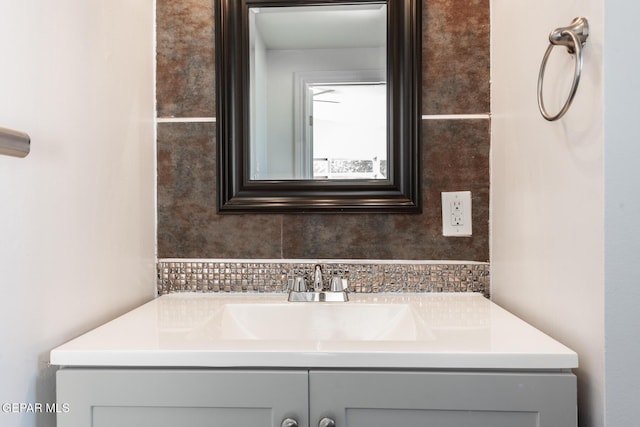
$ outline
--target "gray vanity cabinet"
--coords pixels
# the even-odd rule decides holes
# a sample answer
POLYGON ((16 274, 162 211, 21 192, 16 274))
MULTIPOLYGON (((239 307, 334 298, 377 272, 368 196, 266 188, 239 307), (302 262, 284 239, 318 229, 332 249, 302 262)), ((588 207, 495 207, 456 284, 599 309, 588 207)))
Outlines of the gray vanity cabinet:
POLYGON ((57 401, 68 403, 69 412, 58 414, 57 427, 259 427, 280 427, 283 420, 289 418, 298 420, 301 425, 308 425, 308 371, 245 371, 241 370, 227 371, 191 369, 73 369, 60 369, 57 374, 57 401))
POLYGON ((310 420, 313 427, 323 418, 334 420, 337 427, 421 427, 429 426, 448 427, 575 427, 577 423, 576 392, 576 379, 572 373, 456 372, 451 371, 431 372, 374 372, 310 371, 310 420))
POLYGON ((422 427, 427 426, 450 427, 576 427, 576 378, 570 372, 503 372, 311 370, 114 369, 91 369, 69 368, 58 371, 58 404, 68 403, 69 412, 58 415, 58 427, 170 427, 252 427, 294 425, 282 422, 287 419, 295 420, 298 427, 422 427))

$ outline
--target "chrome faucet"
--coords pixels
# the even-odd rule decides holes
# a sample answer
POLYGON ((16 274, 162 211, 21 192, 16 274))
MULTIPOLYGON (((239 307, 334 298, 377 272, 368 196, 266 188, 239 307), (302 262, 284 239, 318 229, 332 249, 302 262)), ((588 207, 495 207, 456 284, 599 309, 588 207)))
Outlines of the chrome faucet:
POLYGON ((314 268, 313 281, 313 288, 315 292, 319 292, 323 290, 323 283, 322 270, 321 265, 317 264, 314 268))
POLYGON ((323 275, 321 264, 315 264, 312 277, 313 285, 308 288, 305 277, 300 276, 290 279, 288 287, 289 291, 288 301, 293 302, 298 301, 303 302, 311 302, 315 301, 322 302, 345 302, 349 300, 347 295, 348 289, 347 279, 343 279, 338 276, 332 277, 330 283, 329 290, 324 290, 323 275))

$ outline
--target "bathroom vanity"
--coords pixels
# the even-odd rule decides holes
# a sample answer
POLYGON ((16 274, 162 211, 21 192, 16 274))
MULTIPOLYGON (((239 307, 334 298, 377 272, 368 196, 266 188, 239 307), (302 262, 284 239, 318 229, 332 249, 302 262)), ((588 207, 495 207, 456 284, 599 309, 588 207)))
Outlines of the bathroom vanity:
POLYGON ((62 366, 57 373, 57 401, 68 404, 70 411, 58 415, 58 427, 97 426, 322 426, 487 426, 576 427, 576 380, 570 369, 577 367, 577 354, 478 294, 351 294, 348 303, 287 303, 285 295, 263 295, 167 294, 52 351, 50 363, 62 366))

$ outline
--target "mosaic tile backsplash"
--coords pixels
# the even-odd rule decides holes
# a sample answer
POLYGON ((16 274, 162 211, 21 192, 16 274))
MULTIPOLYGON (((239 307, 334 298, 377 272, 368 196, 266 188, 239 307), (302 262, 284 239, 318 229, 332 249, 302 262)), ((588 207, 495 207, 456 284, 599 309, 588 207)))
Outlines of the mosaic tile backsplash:
POLYGON ((288 279, 303 276, 311 283, 314 266, 319 263, 322 267, 325 280, 335 275, 348 280, 350 292, 374 293, 391 292, 477 292, 489 297, 490 272, 488 263, 449 263, 427 262, 404 263, 360 262, 314 262, 310 261, 292 262, 281 262, 277 260, 208 260, 204 259, 184 260, 160 259, 158 263, 158 295, 179 292, 234 292, 239 293, 254 292, 261 293, 286 292, 288 279))

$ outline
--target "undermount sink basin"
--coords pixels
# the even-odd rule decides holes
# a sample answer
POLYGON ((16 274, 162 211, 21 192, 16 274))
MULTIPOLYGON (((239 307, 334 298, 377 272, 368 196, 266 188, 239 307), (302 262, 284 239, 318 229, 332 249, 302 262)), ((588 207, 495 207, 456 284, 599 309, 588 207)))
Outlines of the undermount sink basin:
POLYGON ((399 341, 416 339, 416 325, 409 304, 385 304, 303 303, 274 303, 272 304, 226 304, 222 314, 222 338, 241 340, 276 340, 353 341, 373 341, 380 340, 399 341))

